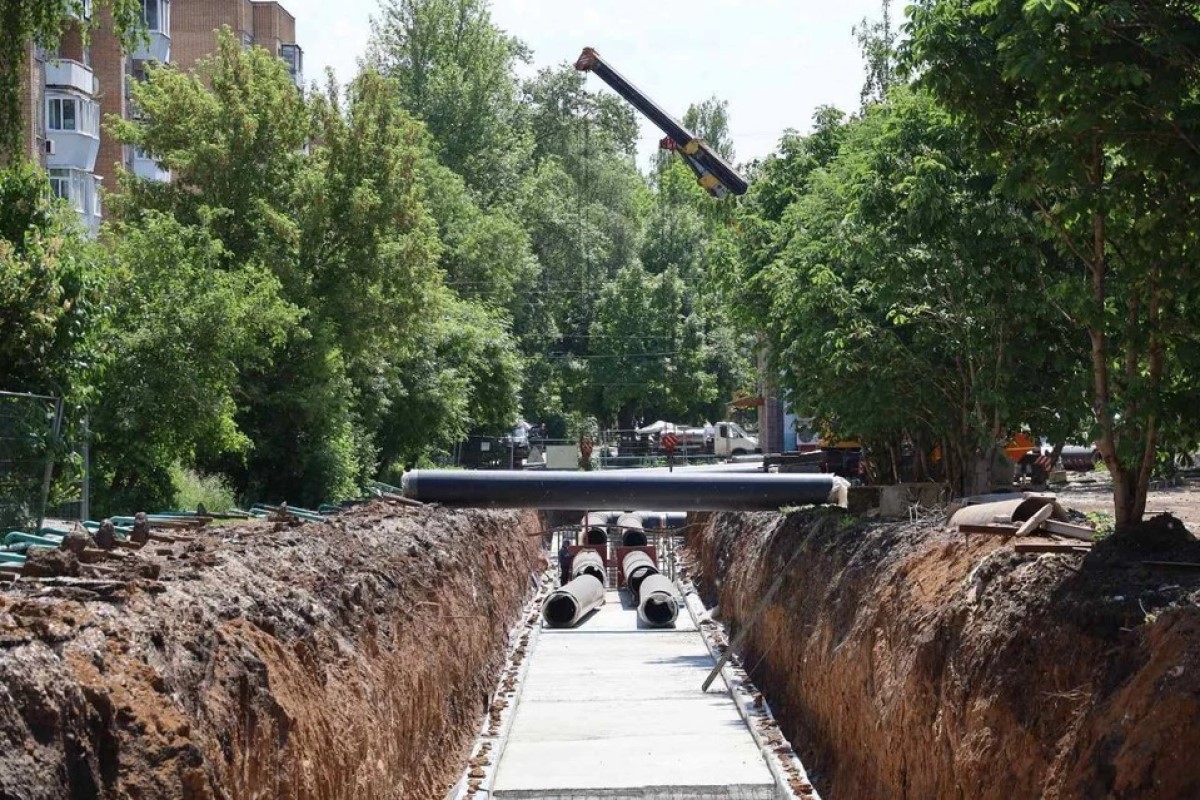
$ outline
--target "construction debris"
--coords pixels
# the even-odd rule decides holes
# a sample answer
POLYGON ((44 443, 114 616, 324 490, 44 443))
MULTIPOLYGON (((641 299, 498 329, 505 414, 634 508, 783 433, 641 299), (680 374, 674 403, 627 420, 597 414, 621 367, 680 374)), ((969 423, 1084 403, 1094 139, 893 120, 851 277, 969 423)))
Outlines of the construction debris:
POLYGON ((994 495, 978 498, 966 498, 950 518, 950 524, 963 534, 999 535, 1019 539, 1037 535, 1040 540, 1015 543, 1014 550, 1021 553, 1089 552, 1095 535, 1095 529, 1067 521, 1067 511, 1058 503, 1055 495, 1044 493, 1025 493, 1011 498, 994 495), (1054 537, 1070 538, 1070 542, 1055 542, 1054 537))

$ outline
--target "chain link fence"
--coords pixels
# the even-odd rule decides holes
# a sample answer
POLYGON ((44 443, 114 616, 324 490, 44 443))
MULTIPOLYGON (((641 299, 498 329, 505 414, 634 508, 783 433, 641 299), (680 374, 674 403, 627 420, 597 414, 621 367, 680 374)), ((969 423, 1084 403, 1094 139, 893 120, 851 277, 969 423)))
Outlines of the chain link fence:
POLYGON ((62 434, 64 418, 64 407, 62 398, 0 391, 0 532, 19 529, 40 529, 46 514, 56 460, 62 452, 62 434))

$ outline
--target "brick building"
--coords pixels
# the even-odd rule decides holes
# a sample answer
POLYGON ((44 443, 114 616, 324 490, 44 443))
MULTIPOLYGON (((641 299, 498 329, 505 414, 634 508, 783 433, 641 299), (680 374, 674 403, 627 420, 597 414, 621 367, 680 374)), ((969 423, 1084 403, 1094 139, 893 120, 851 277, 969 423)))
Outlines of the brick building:
MULTIPOLYGON (((97 231, 101 218, 101 187, 113 190, 120 168, 150 180, 170 180, 170 175, 144 153, 116 142, 101 125, 107 115, 131 119, 136 113, 131 100, 132 82, 145 79, 147 63, 169 63, 190 71, 199 59, 215 50, 217 30, 228 26, 247 47, 258 45, 284 60, 298 86, 302 84, 302 51, 295 41, 295 18, 275 0, 141 0, 146 34, 131 52, 124 48, 105 9, 86 45, 77 20, 72 20, 55 53, 45 53, 30 45, 23 71, 22 94, 24 156, 48 168, 54 193, 70 202, 88 228, 97 231)), ((91 3, 85 0, 82 17, 91 21, 91 3)))

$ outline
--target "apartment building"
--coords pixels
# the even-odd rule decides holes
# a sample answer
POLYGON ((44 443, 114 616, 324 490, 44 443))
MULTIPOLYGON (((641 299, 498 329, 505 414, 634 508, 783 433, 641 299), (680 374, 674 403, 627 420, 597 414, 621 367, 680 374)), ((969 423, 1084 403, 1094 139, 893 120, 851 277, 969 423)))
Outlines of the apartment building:
POLYGON ((297 86, 302 85, 302 51, 295 41, 295 17, 274 0, 141 0, 146 36, 130 52, 114 32, 111 17, 103 8, 89 39, 81 35, 81 25, 92 22, 91 0, 84 0, 83 11, 68 26, 55 53, 46 53, 30 45, 24 69, 21 98, 24 124, 25 156, 48 169, 53 191, 75 207, 86 227, 95 232, 100 226, 102 187, 113 188, 121 168, 145 179, 167 181, 171 175, 145 153, 117 142, 103 129, 102 120, 109 115, 130 119, 137 118, 131 90, 136 81, 145 80, 148 63, 171 63, 186 71, 215 50, 217 30, 227 26, 239 36, 246 47, 258 45, 285 61, 297 86))

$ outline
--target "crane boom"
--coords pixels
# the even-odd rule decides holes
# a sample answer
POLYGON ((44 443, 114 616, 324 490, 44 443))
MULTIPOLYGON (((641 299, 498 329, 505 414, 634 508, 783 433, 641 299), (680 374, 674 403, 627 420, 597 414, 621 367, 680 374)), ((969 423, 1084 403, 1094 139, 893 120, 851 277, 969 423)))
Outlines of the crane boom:
POLYGON ((746 181, 705 142, 697 137, 603 60, 593 48, 586 47, 575 64, 576 70, 593 72, 665 133, 670 141, 669 147, 677 152, 694 172, 700 184, 715 197, 722 197, 727 193, 743 195, 748 187, 746 181))

